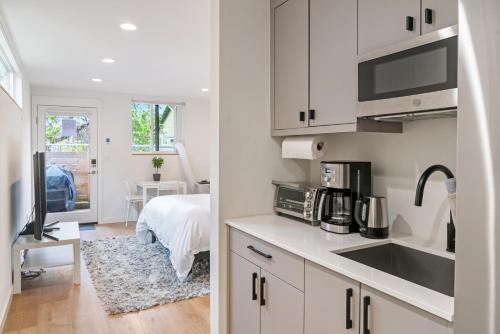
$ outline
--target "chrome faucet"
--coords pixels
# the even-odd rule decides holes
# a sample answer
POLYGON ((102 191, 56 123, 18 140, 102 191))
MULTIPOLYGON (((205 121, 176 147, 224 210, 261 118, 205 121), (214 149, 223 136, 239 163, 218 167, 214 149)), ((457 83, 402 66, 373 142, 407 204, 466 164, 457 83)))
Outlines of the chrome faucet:
MULTIPOLYGON (((417 186, 415 200, 415 206, 422 206, 422 202, 424 190, 427 181, 430 176, 435 172, 441 172, 445 174, 448 179, 454 178, 453 174, 446 166, 440 165, 433 165, 426 169, 420 178, 417 186)), ((450 209, 450 221, 447 225, 447 251, 455 253, 455 226, 453 220, 452 214, 450 209)))

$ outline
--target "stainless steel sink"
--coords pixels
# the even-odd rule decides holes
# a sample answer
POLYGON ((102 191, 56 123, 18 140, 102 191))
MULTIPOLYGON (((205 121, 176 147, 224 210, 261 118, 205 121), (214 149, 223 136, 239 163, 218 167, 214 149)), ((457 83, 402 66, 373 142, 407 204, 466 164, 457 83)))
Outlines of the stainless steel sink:
POLYGON ((388 243, 381 245, 355 250, 337 253, 339 255, 382 271, 452 297, 454 296, 454 278, 455 262, 453 260, 393 243, 388 243))

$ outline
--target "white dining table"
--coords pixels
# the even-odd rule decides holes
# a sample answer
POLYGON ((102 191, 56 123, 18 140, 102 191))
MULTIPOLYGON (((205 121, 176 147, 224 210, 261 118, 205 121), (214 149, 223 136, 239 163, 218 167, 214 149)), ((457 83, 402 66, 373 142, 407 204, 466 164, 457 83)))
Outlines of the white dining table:
POLYGON ((148 200, 148 190, 152 189, 156 191, 156 194, 159 194, 159 191, 162 190, 172 191, 176 194, 187 194, 187 184, 183 181, 179 181, 176 180, 172 181, 140 181, 136 183, 138 188, 138 192, 142 192, 144 206, 148 200))

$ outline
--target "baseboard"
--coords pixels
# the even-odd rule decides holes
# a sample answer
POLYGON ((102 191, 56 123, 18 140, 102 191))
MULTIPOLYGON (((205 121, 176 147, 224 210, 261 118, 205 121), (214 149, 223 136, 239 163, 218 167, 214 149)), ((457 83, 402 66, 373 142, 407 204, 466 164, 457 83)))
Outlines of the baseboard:
POLYGON ((12 302, 13 294, 13 288, 11 285, 9 292, 9 297, 8 301, 4 307, 1 314, 0 331, 0 333, 3 333, 9 310, 12 302))

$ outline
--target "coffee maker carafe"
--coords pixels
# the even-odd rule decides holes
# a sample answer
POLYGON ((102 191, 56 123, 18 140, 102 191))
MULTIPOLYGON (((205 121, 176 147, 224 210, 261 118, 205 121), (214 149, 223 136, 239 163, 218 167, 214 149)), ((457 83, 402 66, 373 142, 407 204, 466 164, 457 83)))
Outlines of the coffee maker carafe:
POLYGON ((357 232, 359 227, 354 218, 354 204, 357 199, 362 196, 369 196, 371 193, 371 162, 341 161, 323 161, 321 164, 321 185, 326 188, 322 193, 318 209, 318 218, 321 222, 321 228, 326 231, 343 234, 357 232))

